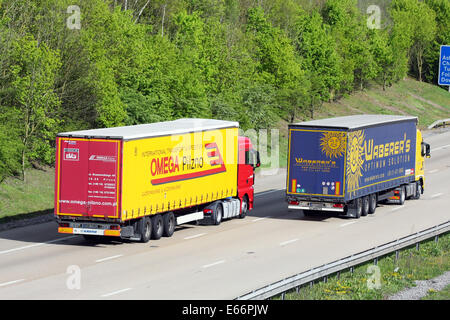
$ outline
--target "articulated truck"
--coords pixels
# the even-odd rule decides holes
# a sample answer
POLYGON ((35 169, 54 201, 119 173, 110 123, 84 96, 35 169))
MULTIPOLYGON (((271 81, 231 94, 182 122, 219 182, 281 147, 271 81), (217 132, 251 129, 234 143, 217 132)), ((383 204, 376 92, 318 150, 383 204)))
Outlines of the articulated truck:
POLYGON ((243 218, 253 207, 254 185, 254 169, 259 166, 259 154, 254 149, 249 138, 238 136, 239 123, 235 122, 205 119, 179 119, 179 120, 139 125, 59 133, 56 138, 55 213, 59 233, 80 234, 89 239, 101 240, 103 236, 112 236, 144 242, 164 236, 171 237, 177 225, 191 222, 218 225, 224 219, 235 217, 243 218))
POLYGON ((402 204, 409 198, 418 199, 425 189, 424 164, 425 157, 430 157, 430 146, 423 141, 421 132, 417 127, 417 118, 409 116, 379 115, 356 115, 289 124, 289 136, 288 165, 286 189, 286 198, 289 209, 301 209, 306 215, 320 211, 332 211, 348 217, 358 218, 375 212, 378 202, 387 201, 402 204))

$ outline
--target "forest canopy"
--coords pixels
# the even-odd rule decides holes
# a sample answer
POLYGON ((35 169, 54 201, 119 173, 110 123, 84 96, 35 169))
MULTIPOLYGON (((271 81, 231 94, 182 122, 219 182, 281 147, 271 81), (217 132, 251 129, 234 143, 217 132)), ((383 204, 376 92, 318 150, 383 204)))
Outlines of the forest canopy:
POLYGON ((0 0, 0 181, 9 176, 25 177, 25 169, 33 163, 50 164, 54 163, 54 140, 57 132, 163 121, 184 117, 213 118, 238 121, 244 130, 275 127, 280 120, 291 121, 300 118, 313 118, 315 111, 326 101, 336 100, 357 90, 363 90, 371 83, 377 82, 385 88, 409 75, 421 81, 437 84, 439 50, 441 45, 450 43, 450 0, 392 0, 375 7, 363 0, 49 0, 0 0))

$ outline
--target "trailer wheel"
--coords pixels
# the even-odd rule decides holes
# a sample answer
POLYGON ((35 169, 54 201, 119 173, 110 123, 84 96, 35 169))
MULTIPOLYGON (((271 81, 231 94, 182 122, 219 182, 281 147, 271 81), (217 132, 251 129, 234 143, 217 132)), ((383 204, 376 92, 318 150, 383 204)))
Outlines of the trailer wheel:
POLYGON ((361 215, 366 217, 369 212, 369 206, 370 206, 369 202, 369 198, 368 196, 364 196, 362 199, 362 208, 361 215))
POLYGON ((358 198, 354 200, 355 202, 356 207, 355 210, 355 218, 358 219, 361 217, 362 211, 362 198, 358 198))
POLYGON ((241 219, 245 218, 248 210, 248 197, 245 195, 242 200, 241 205, 241 212, 239 216, 241 219))
POLYGON ((376 194, 373 194, 369 195, 369 214, 374 214, 376 210, 377 204, 377 198, 376 194))
POLYGON ((163 233, 164 227, 163 219, 162 218, 160 214, 155 214, 157 215, 152 216, 152 239, 156 240, 160 239, 163 233))
POLYGON ((150 218, 149 217, 145 217, 139 220, 139 232, 141 236, 141 242, 146 243, 151 239, 152 233, 152 222, 150 218))
POLYGON ((171 237, 173 235, 175 228, 176 224, 176 220, 174 214, 171 212, 169 212, 163 215, 163 226, 164 224, 163 232, 163 236, 167 237, 171 237))
POLYGON ((220 225, 221 222, 223 217, 223 208, 221 203, 218 203, 215 208, 213 215, 213 224, 216 225, 220 225))
POLYGON ((399 203, 400 205, 404 205, 406 198, 406 191, 404 186, 401 186, 400 188, 400 192, 399 196, 400 198, 399 203))

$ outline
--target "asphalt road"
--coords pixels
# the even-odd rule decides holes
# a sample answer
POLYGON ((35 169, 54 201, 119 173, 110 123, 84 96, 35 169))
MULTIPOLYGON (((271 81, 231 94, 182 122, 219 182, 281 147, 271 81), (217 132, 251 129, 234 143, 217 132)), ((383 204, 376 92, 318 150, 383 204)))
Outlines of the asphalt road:
POLYGON ((426 189, 420 200, 409 200, 402 206, 392 204, 380 205, 375 214, 357 219, 347 219, 327 214, 305 217, 299 211, 288 211, 284 200, 285 170, 281 170, 271 175, 257 175, 255 209, 244 219, 235 219, 223 222, 218 226, 204 226, 186 225, 178 227, 172 238, 165 238, 145 244, 133 242, 115 241, 99 244, 88 243, 80 236, 58 234, 56 222, 44 223, 0 232, 0 299, 231 299, 268 284, 319 265, 332 261, 436 225, 448 221, 450 217, 450 131, 437 134, 425 134, 426 141, 431 144, 432 158, 426 160, 426 189))

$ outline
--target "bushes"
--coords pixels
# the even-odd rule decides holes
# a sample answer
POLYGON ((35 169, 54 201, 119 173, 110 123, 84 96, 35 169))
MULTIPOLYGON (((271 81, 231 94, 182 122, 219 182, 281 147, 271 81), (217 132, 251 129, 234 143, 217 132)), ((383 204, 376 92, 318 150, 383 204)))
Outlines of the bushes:
POLYGON ((20 1, 0 1, 0 107, 2 114, 0 126, 11 135, 1 135, 0 146, 0 176, 16 175, 34 160, 45 163, 53 162, 53 142, 56 132, 99 127, 126 125, 168 120, 183 117, 210 117, 240 121, 244 130, 274 127, 279 120, 293 121, 299 118, 312 118, 323 103, 365 88, 372 81, 378 81, 385 87, 411 73, 419 79, 436 82, 439 45, 448 44, 450 8, 447 0, 393 0, 388 10, 392 24, 380 30, 367 29, 365 12, 358 9, 356 0, 335 0, 319 1, 306 5, 300 0, 249 1, 227 0, 122 1, 102 0, 80 1, 81 29, 70 30, 66 25, 68 5, 78 5, 68 0, 20 1), (26 128, 31 126, 35 128, 30 135, 26 128))

